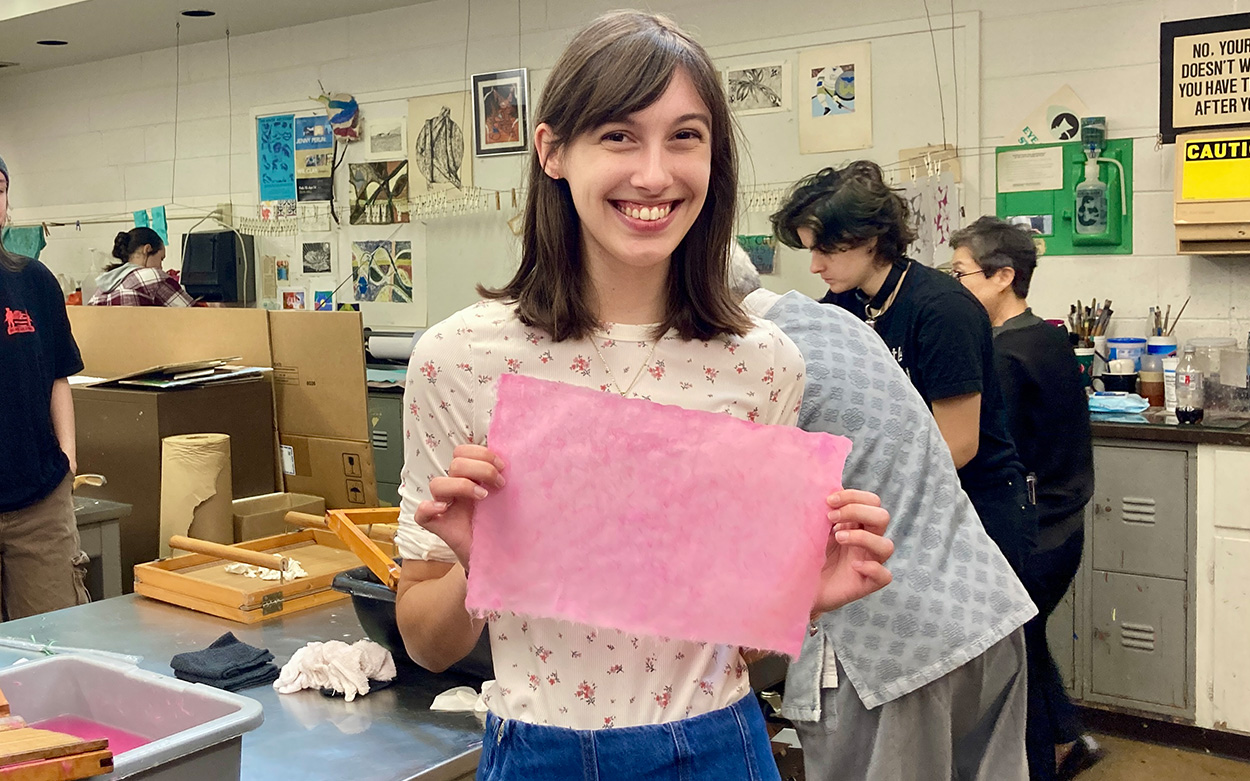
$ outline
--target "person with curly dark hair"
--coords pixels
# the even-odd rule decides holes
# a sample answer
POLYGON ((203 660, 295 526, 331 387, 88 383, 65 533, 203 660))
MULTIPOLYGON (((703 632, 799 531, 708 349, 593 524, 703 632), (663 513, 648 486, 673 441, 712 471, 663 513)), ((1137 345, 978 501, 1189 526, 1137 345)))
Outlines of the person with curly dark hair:
POLYGON ((995 369, 992 330, 985 308, 955 278, 907 258, 906 249, 915 239, 906 200, 885 183, 880 167, 869 161, 856 161, 840 169, 826 168, 801 180, 771 219, 778 239, 789 247, 811 250, 811 272, 819 275, 830 289, 821 302, 843 307, 875 329, 929 406, 957 467, 961 485, 972 501, 985 528, 1018 573, 1034 542, 1036 521, 1025 473, 1008 428, 1006 410, 995 369))

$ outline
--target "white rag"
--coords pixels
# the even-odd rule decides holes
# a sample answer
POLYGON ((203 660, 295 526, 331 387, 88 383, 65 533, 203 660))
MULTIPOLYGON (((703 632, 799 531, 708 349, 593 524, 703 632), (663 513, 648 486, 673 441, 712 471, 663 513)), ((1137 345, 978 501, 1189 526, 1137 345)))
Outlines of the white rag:
POLYGON ((395 678, 397 672, 391 653, 373 641, 361 640, 350 645, 340 641, 312 642, 297 651, 284 666, 273 686, 280 694, 289 694, 305 689, 329 688, 343 693, 348 703, 370 691, 369 680, 389 681, 395 678))
POLYGON ((488 710, 484 700, 484 692, 496 682, 492 680, 483 683, 481 693, 469 686, 456 687, 443 692, 436 696, 430 707, 430 711, 459 712, 473 712, 483 716, 488 710))

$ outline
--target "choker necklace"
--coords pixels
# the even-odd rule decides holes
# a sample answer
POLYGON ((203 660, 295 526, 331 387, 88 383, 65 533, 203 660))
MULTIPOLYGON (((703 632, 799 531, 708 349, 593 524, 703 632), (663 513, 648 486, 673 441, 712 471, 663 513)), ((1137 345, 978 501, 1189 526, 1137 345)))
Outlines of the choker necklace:
MULTIPOLYGON (((904 259, 894 263, 881 287, 871 299, 864 301, 865 313, 865 321, 868 326, 874 328, 877 320, 888 308, 893 301, 897 293, 899 284, 907 269, 908 265, 904 259)), ((861 301, 865 297, 861 296, 861 301)))
POLYGON ((608 374, 611 382, 617 392, 622 398, 627 397, 639 380, 642 374, 649 364, 662 338, 654 341, 646 357, 628 385, 622 390, 613 371, 597 345, 598 338, 592 334, 590 338, 592 346, 608 374))

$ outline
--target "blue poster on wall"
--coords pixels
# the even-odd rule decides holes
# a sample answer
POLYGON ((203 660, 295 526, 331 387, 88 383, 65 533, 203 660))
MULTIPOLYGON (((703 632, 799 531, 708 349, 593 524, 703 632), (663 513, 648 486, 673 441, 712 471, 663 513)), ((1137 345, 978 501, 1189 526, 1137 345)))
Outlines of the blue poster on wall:
POLYGON ((257 158, 259 182, 259 201, 296 200, 294 138, 294 115, 289 115, 262 117, 257 119, 257 158))

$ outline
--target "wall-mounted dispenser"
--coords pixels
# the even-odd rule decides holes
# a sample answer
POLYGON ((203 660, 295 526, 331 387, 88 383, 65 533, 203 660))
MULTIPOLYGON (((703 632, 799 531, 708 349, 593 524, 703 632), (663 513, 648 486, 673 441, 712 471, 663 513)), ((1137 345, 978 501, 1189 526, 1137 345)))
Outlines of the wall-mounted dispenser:
POLYGON ((1175 189, 1174 219, 1178 254, 1250 254, 1250 130, 1224 130, 1179 135, 1176 140, 1175 189))
POLYGON ((1127 215, 1124 168, 1118 159, 1102 156, 1106 142, 1106 125, 1104 117, 1088 117, 1081 120, 1081 146, 1085 156, 1083 179, 1075 188, 1074 209, 1073 214, 1074 244, 1118 244, 1120 237, 1120 219, 1127 215), (1112 200, 1108 196, 1108 183, 1101 180, 1100 164, 1109 164, 1118 169, 1118 176, 1110 177, 1112 181, 1118 179, 1120 187, 1120 208, 1116 214, 1109 213, 1112 200))
POLYGON ((1090 117, 1081 120, 1081 140, 1062 144, 997 147, 997 181, 996 212, 1000 218, 1030 226, 1043 242, 1047 255, 1131 254, 1133 234, 1132 177, 1133 143, 1131 139, 1107 139, 1105 118, 1090 117))

